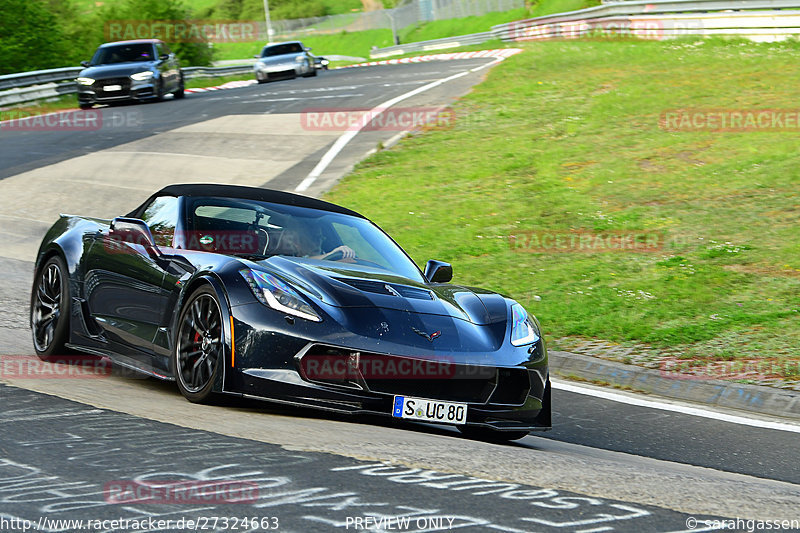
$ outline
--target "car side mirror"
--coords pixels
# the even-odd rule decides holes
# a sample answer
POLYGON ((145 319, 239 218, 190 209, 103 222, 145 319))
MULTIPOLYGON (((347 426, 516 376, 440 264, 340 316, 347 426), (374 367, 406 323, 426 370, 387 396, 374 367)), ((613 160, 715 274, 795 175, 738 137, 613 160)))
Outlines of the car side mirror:
POLYGON ((149 227, 145 222, 139 219, 123 217, 118 217, 113 219, 110 226, 109 235, 112 239, 129 243, 142 245, 150 256, 154 258, 162 255, 162 254, 155 242, 149 227))
POLYGON ((82 61, 81 60, 80 65, 86 68, 88 68, 90 66, 90 62, 88 61, 82 61))
POLYGON ((307 52, 309 52, 313 49, 310 47, 304 47, 304 50, 307 52))
POLYGON ((159 57, 160 60, 163 61, 167 61, 169 58, 170 57, 169 54, 161 54, 159 57))
POLYGON ((429 260, 426 265, 424 273, 425 277, 429 282, 436 283, 446 283, 452 280, 453 276, 453 270, 451 264, 445 262, 434 260, 429 260))

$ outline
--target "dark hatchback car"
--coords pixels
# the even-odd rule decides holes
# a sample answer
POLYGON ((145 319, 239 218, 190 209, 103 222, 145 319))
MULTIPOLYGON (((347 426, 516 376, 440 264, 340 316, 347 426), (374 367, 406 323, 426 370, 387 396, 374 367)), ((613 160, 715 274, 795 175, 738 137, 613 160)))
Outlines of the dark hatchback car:
POLYGON ((165 94, 171 93, 176 98, 182 98, 184 94, 184 78, 175 55, 164 42, 154 39, 113 42, 100 45, 90 62, 81 62, 85 68, 76 79, 78 91, 78 101, 81 109, 87 109, 96 104, 104 104, 130 100, 137 101, 156 101, 162 99, 165 94))

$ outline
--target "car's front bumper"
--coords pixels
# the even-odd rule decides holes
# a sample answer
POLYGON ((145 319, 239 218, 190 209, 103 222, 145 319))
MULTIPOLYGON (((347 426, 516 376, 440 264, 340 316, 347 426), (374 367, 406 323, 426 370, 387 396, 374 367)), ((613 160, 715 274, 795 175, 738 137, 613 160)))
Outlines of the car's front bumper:
POLYGON ((306 74, 309 69, 305 63, 293 61, 283 63, 269 64, 257 63, 254 68, 257 78, 264 80, 281 79, 292 78, 306 74))
POLYGON ((128 78, 97 79, 92 85, 84 85, 78 84, 78 100, 80 104, 99 104, 133 100, 136 101, 144 101, 153 99, 157 97, 157 87, 155 79, 137 82, 128 78), (121 89, 106 90, 110 86, 119 86, 121 89))
POLYGON ((395 395, 468 404, 467 425, 510 431, 551 429, 551 413, 549 373, 546 350, 542 341, 527 347, 513 347, 508 343, 492 353, 461 352, 446 350, 404 350, 402 346, 342 331, 332 331, 316 339, 309 334, 316 326, 301 320, 283 325, 263 322, 264 306, 257 303, 234 307, 236 355, 226 367, 224 391, 299 405, 341 412, 392 416, 395 395), (309 361, 315 359, 320 369, 325 363, 330 368, 350 368, 346 376, 310 372, 309 361), (374 362, 385 363, 377 367, 374 362))

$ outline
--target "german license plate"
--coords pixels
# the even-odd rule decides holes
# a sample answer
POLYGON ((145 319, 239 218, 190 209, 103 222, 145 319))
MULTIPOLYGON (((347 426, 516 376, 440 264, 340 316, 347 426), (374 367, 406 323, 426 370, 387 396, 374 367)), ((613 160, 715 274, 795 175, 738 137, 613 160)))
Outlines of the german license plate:
POLYGON ((108 85, 104 86, 104 91, 119 91, 123 88, 119 85, 108 85))
POLYGON ((433 400, 401 396, 395 396, 392 417, 424 421, 452 424, 465 424, 467 415, 467 404, 433 400))

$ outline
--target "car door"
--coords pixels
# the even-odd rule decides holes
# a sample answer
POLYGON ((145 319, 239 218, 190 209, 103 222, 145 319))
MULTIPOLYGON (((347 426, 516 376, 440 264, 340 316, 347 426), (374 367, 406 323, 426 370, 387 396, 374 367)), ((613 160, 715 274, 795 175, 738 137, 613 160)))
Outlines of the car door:
MULTIPOLYGON (((155 338, 157 334, 164 305, 165 296, 162 290, 162 284, 165 274, 165 260, 152 256, 144 245, 115 237, 107 230, 99 233, 85 258, 84 291, 89 312, 102 329, 113 351, 151 365, 155 338)), ((148 225, 158 246, 171 247, 178 216, 178 199, 169 195, 154 198, 141 216, 148 225)))

